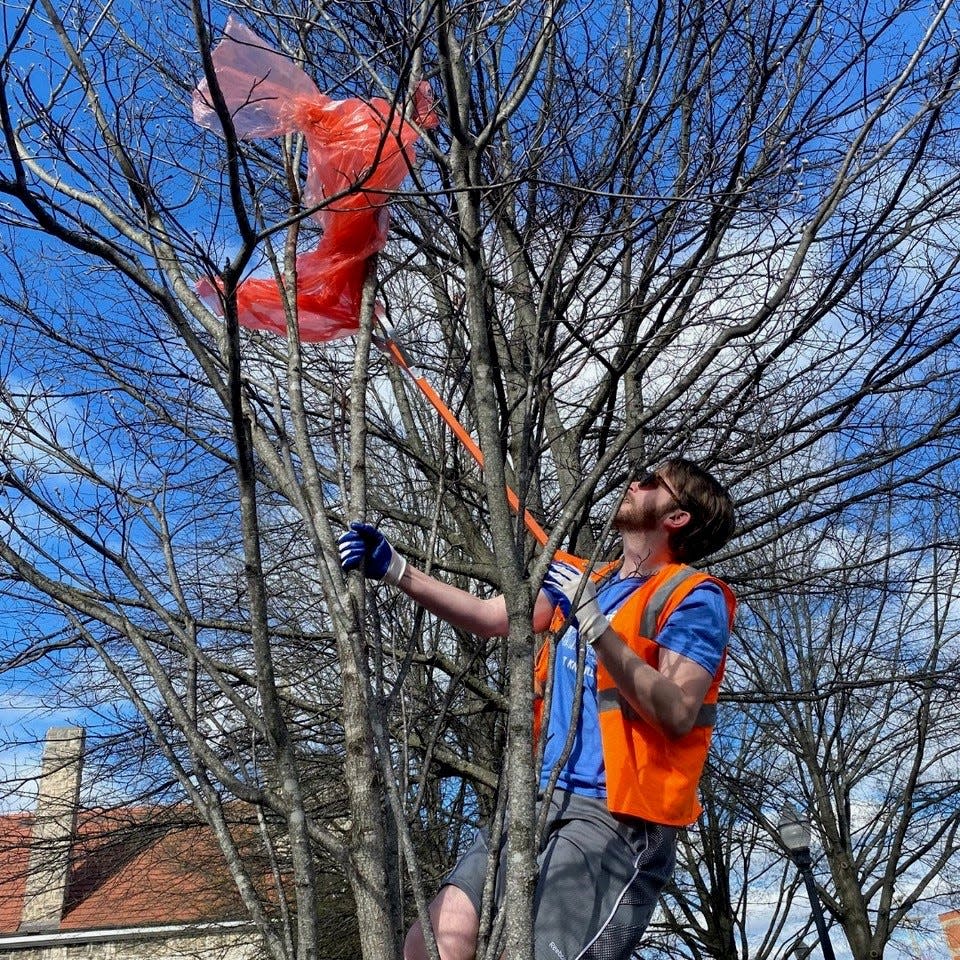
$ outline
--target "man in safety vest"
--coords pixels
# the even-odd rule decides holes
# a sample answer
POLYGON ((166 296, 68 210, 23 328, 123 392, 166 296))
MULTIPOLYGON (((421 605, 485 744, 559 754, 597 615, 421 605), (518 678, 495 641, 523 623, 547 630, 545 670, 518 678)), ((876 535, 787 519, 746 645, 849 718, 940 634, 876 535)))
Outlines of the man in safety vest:
MULTIPOLYGON (((588 579, 572 565, 553 562, 535 602, 533 627, 539 632, 568 617, 570 625, 557 640, 548 716, 538 698, 534 728, 546 739, 539 783, 544 791, 555 777, 547 827, 539 855, 534 927, 536 960, 627 960, 648 924, 660 892, 673 872, 677 831, 700 814, 697 787, 709 746, 735 601, 726 583, 687 566, 723 546, 734 532, 733 500, 719 482, 692 462, 677 457, 632 480, 614 521, 623 544, 623 558, 588 579), (586 644, 581 709, 576 712, 578 644, 586 644), (571 748, 565 749, 572 724, 575 728, 571 748)), ((508 626, 504 597, 480 598, 438 580, 407 564, 376 528, 355 522, 340 539, 341 566, 395 585, 428 610, 461 629, 486 637, 506 634, 508 626)), ((454 868, 429 909, 442 960, 470 960, 475 953, 488 853, 486 835, 482 831, 454 868)), ((406 935, 405 960, 426 960, 423 932, 417 922, 406 935)), ((537 689, 543 695, 550 661, 545 647, 536 666, 537 689)), ((502 894, 503 849, 497 895, 502 894)))

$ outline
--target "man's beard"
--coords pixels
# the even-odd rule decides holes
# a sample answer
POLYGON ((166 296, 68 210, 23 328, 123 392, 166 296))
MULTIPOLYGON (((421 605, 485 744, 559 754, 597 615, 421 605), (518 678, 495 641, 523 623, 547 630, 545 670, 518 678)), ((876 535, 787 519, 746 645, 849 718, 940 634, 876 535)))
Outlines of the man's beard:
POLYGON ((639 505, 624 500, 614 518, 613 527, 620 532, 648 532, 657 528, 660 520, 669 510, 657 510, 653 505, 646 503, 639 505))

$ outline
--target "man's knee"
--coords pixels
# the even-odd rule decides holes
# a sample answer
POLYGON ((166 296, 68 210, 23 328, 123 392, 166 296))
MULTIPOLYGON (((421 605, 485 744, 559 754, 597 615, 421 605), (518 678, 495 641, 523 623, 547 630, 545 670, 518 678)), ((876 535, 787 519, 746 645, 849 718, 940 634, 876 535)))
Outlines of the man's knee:
POLYGON ((403 954, 404 960, 427 960, 428 955, 426 949, 423 931, 419 919, 410 928, 407 933, 404 944, 403 954))
MULTIPOLYGON (((474 960, 479 926, 479 918, 473 904, 463 891, 453 886, 444 886, 430 905, 429 913, 441 960, 474 960)), ((418 919, 408 931, 404 945, 404 960, 428 960, 424 932, 418 919)))

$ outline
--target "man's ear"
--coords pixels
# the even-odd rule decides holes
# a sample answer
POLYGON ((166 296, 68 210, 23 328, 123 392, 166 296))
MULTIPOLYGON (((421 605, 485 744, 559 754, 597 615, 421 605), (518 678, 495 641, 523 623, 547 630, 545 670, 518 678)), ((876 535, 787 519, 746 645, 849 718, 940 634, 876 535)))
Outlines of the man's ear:
POLYGON ((673 510, 664 517, 664 526, 670 533, 680 529, 688 524, 691 520, 691 513, 683 508, 678 508, 673 510))

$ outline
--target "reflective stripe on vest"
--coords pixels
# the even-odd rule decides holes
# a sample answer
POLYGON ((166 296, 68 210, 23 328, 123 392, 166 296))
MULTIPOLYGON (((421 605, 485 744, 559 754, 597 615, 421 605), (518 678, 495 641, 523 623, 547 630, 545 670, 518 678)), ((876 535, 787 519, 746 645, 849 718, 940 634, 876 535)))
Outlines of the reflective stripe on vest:
POLYGON ((649 638, 655 638, 657 631, 657 623, 664 608, 674 591, 685 581, 693 577, 698 576, 698 572, 689 567, 681 567, 661 584, 653 594, 648 602, 640 623, 640 635, 649 638))
MULTIPOLYGON (((598 692, 598 708, 600 712, 612 710, 620 710, 628 717, 633 720, 639 719, 639 715, 629 703, 620 693, 619 688, 611 687, 598 692)), ((717 705, 713 703, 703 703, 699 710, 693 726, 698 727, 712 727, 716 725, 717 711, 717 705)))

